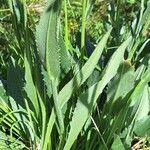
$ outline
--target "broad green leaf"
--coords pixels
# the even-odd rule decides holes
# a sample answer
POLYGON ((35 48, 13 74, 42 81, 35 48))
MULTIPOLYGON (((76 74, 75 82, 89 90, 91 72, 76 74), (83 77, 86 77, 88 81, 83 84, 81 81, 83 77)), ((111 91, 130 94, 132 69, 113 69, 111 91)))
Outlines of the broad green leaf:
POLYGON ((95 69, 88 79, 87 82, 88 87, 92 86, 94 84, 99 81, 100 73, 100 71, 96 70, 95 69))
POLYGON ((131 106, 132 109, 130 110, 132 110, 130 114, 129 113, 130 117, 131 123, 128 121, 130 124, 130 125, 126 139, 128 142, 128 138, 131 136, 132 136, 134 126, 135 126, 138 121, 139 120, 140 120, 148 115, 149 111, 149 106, 150 108, 149 103, 148 93, 148 89, 147 85, 143 84, 137 93, 139 93, 135 98, 135 96, 131 99, 134 100, 134 104, 133 102, 131 106))
POLYGON ((46 67, 47 70, 50 78, 53 80, 57 78, 58 78, 60 71, 60 50, 58 40, 59 42, 59 29, 60 25, 59 21, 60 5, 59 1, 57 0, 52 4, 52 1, 49 1, 46 8, 45 9, 43 15, 42 15, 38 26, 37 27, 37 43, 39 50, 40 57, 42 62, 43 62, 46 67))
POLYGON ((150 116, 146 116, 137 121, 135 123, 134 131, 137 136, 141 136, 150 135, 150 116))
POLYGON ((112 150, 125 150, 124 146, 119 136, 114 137, 116 138, 113 143, 111 147, 112 150))
POLYGON ((150 98, 148 94, 148 86, 147 84, 144 88, 144 90, 140 101, 139 106, 136 117, 136 120, 139 120, 148 115, 150 108, 150 98))
POLYGON ((114 53, 111 58, 102 74, 104 74, 103 75, 100 81, 92 86, 82 94, 80 96, 77 102, 77 104, 73 115, 72 120, 70 123, 70 131, 65 145, 64 150, 69 150, 72 146, 74 142, 79 134, 82 128, 90 115, 91 112, 93 107, 95 104, 97 99, 102 92, 105 87, 108 83, 116 74, 120 64, 123 60, 125 50, 129 43, 131 39, 129 37, 114 53))
POLYGON ((136 80, 139 80, 144 72, 146 68, 146 67, 143 63, 141 66, 140 65, 136 71, 136 80))
POLYGON ((133 95, 131 95, 131 100, 130 98, 131 102, 130 107, 131 107, 137 102, 137 98, 136 97, 138 93, 140 95, 141 94, 141 90, 144 90, 144 88, 149 81, 150 83, 150 73, 149 75, 150 69, 150 65, 148 68, 143 75, 142 74, 141 80, 137 86, 136 88, 136 92, 133 92, 133 95))
POLYGON ((37 29, 37 37, 39 48, 41 59, 43 59, 45 65, 48 73, 49 78, 52 80, 51 84, 54 104, 55 112, 57 116, 58 121, 61 132, 62 134, 64 129, 63 122, 63 118, 61 110, 60 103, 58 100, 57 95, 58 95, 57 88, 57 83, 60 73, 60 56, 61 58, 60 51, 60 43, 62 49, 62 40, 61 42, 59 41, 61 37, 60 36, 60 31, 59 29, 60 25, 60 21, 59 17, 60 11, 61 1, 57 0, 52 4, 51 2, 53 1, 49 1, 47 6, 41 18, 39 25, 37 29))
POLYGON ((26 84, 25 82, 25 87, 24 87, 27 94, 27 96, 29 99, 31 103, 28 104, 32 104, 29 106, 33 107, 33 109, 34 113, 35 111, 36 117, 39 117, 40 112, 39 103, 37 95, 36 88, 33 81, 31 70, 29 63, 26 56, 25 56, 24 60, 25 66, 25 80, 26 84))
POLYGON ((134 123, 135 121, 140 119, 142 117, 146 116, 149 112, 149 106, 146 105, 149 105, 149 96, 147 84, 150 82, 150 76, 149 71, 150 73, 150 67, 148 67, 148 68, 145 72, 143 76, 142 76, 140 81, 136 87, 134 91, 130 97, 129 100, 129 107, 132 108, 129 112, 131 111, 130 115, 131 123, 132 128, 129 129, 131 130, 129 130, 127 138, 128 138, 128 137, 133 131, 134 123), (144 111, 143 109, 144 107, 144 111))
POLYGON ((109 84, 108 89, 108 100, 113 99, 113 102, 120 97, 124 97, 132 88, 134 84, 134 69, 128 61, 123 61, 120 66, 116 75, 113 79, 109 84))
POLYGON ((107 106, 106 110, 106 114, 108 112, 113 113, 113 115, 119 112, 122 108, 122 107, 125 103, 125 101, 123 101, 123 99, 130 91, 134 86, 135 78, 135 74, 134 69, 128 61, 124 61, 120 66, 116 75, 110 82, 108 86, 107 97, 107 101, 108 101, 106 106, 107 106))
POLYGON ((102 120, 103 128, 106 123, 108 127, 106 128, 104 136, 106 139, 108 141, 113 138, 113 134, 117 131, 115 130, 119 129, 119 130, 123 127, 121 127, 121 123, 123 123, 125 112, 124 106, 126 109, 127 100, 126 98, 127 96, 134 87, 135 77, 134 67, 126 60, 122 62, 117 72, 116 76, 112 79, 108 85, 107 96, 107 102, 103 111, 103 116, 109 116, 103 122, 102 120), (109 123, 112 122, 112 124, 109 123), (108 136, 109 138, 106 137, 108 136), (115 117, 116 115, 116 119, 115 117), (106 121, 107 119, 107 123, 106 121), (120 128, 118 128, 119 126, 120 128))

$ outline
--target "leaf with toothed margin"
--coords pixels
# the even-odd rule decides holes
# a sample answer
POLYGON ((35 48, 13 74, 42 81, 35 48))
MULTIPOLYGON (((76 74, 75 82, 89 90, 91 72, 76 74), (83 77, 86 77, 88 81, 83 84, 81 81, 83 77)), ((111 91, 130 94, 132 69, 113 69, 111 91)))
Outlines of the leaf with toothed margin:
POLYGON ((52 80, 56 79, 59 76, 60 72, 60 56, 58 40, 59 40, 59 30, 60 24, 59 19, 60 9, 60 5, 59 0, 51 1, 49 1, 46 8, 45 9, 43 15, 42 15, 38 26, 37 27, 37 43, 41 60, 44 64, 44 67, 45 65, 49 75, 49 76, 51 79, 52 80))
POLYGON ((70 55, 68 50, 66 49, 63 37, 62 36, 61 31, 59 37, 60 37, 59 40, 60 51, 61 57, 60 56, 61 66, 62 70, 66 73, 68 73, 68 72, 70 69, 72 64, 71 63, 71 55, 70 55))

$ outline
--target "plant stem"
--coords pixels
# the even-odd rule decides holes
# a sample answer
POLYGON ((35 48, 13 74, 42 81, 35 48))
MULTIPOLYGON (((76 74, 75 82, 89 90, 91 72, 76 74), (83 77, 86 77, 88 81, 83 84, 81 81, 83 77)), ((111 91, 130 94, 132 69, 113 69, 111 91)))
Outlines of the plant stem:
POLYGON ((82 10, 82 23, 81 36, 81 60, 83 60, 85 52, 84 48, 85 44, 85 32, 86 18, 86 0, 82 0, 82 7, 83 5, 82 10))
POLYGON ((135 43, 132 48, 132 49, 129 54, 129 59, 130 61, 133 57, 136 51, 136 49, 141 39, 139 40, 137 40, 138 35, 139 37, 140 31, 140 27, 142 23, 142 20, 144 12, 144 2, 146 1, 142 0, 141 1, 141 9, 139 19, 135 32, 135 38, 133 42, 135 42, 135 43))
POLYGON ((68 36, 69 38, 68 33, 68 20, 67 7, 67 2, 68 1, 64 0, 64 5, 65 5, 64 9, 65 15, 65 44, 67 51, 68 49, 69 41, 68 38, 69 40, 68 36))

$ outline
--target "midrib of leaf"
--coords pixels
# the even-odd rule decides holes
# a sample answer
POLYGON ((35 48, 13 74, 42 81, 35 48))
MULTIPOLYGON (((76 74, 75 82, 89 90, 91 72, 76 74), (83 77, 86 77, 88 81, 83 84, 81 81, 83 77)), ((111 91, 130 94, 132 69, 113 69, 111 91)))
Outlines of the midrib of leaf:
POLYGON ((47 31, 46 46, 46 65, 49 76, 52 79, 50 80, 54 80, 58 77, 60 70, 60 60, 59 58, 60 56, 58 48, 58 40, 59 28, 58 15, 58 11, 55 12, 53 9, 54 9, 55 2, 51 7, 51 14, 50 12, 48 27, 47 31))
MULTIPOLYGON (((55 2, 55 3, 48 7, 47 8, 45 12, 45 16, 43 16, 43 20, 41 17, 42 20, 46 22, 47 20, 45 19, 48 19, 48 22, 46 26, 46 38, 44 42, 45 44, 45 48, 41 50, 44 50, 46 55, 46 67, 48 74, 49 77, 52 82, 51 82, 54 105, 56 116, 57 116, 59 125, 61 132, 60 134, 62 134, 64 129, 63 124, 63 119, 59 101, 58 101, 57 82, 59 76, 60 70, 60 58, 58 39, 59 41, 59 11, 58 7, 60 7, 58 1, 55 2), (58 8, 53 8, 56 7, 58 8), (50 9, 49 11, 47 10, 50 9), (53 10, 56 9, 58 10, 53 10)), ((49 124, 46 130, 46 134, 44 140, 45 140, 43 144, 43 149, 47 149, 47 144, 48 146, 50 134, 48 134, 49 128, 50 130, 49 124)), ((41 28, 43 24, 42 25, 42 21, 40 25, 39 24, 39 29, 41 30, 37 31, 40 33, 42 30, 41 28)), ((41 42, 42 40, 38 42, 40 43, 41 42)), ((43 48, 42 44, 41 47, 43 48)))
POLYGON ((52 80, 56 79, 59 75, 60 71, 60 56, 58 40, 59 32, 59 11, 60 5, 58 0, 56 1, 52 0, 54 1, 48 1, 47 7, 46 7, 44 12, 40 20, 40 22, 38 26, 37 27, 37 43, 41 60, 46 68, 46 69, 51 80, 52 80))
POLYGON ((51 11, 49 22, 48 28, 49 26, 47 39, 47 43, 46 47, 47 47, 46 53, 47 51, 46 58, 46 65, 49 76, 52 81, 52 88, 53 96, 54 106, 58 120, 59 125, 61 134, 63 134, 64 130, 64 126, 62 113, 61 110, 60 103, 58 99, 57 85, 57 81, 60 71, 60 64, 58 46, 59 27, 58 13, 59 13, 57 9, 56 13, 53 9, 54 5, 57 5, 56 1, 52 6, 51 11), (49 40, 52 38, 51 43, 49 40), (50 55, 51 53, 51 59, 50 57, 49 53, 50 55), (51 51, 50 49, 51 47, 51 51))

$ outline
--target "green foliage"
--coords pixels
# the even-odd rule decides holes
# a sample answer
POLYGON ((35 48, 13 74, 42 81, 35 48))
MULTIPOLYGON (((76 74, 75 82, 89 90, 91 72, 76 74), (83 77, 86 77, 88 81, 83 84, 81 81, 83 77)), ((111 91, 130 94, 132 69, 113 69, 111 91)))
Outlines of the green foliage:
POLYGON ((59 9, 58 2, 54 2, 54 5, 50 0, 50 5, 48 2, 47 7, 44 12, 42 17, 41 18, 39 25, 37 28, 37 42, 39 46, 39 51, 41 59, 42 63, 43 62, 47 69, 49 75, 52 80, 58 78, 60 70, 60 55, 58 42, 59 38, 59 26, 60 28, 59 19, 59 9), (49 57, 52 56, 54 57, 49 57), (46 44, 43 44, 44 43, 46 44), (56 65, 53 65, 54 64, 56 65))
POLYGON ((112 150, 125 150, 125 149, 121 140, 119 136, 114 137, 116 138, 113 143, 111 147, 112 150))
MULTIPOLYGON (((84 0, 82 6, 80 1, 73 1, 69 5, 69 1, 53 0, 47 2, 44 10, 36 29, 34 19, 27 9, 27 5, 31 1, 17 0, 8 0, 9 13, 12 25, 13 39, 14 40, 10 41, 9 31, 6 32, 7 27, 0 25, 0 35, 6 35, 2 38, 9 43, 6 53, 2 52, 0 63, 2 69, 0 77, 0 149, 24 149, 57 150, 81 149, 91 150, 95 149, 120 150, 132 148, 135 136, 149 138, 150 130, 150 115, 150 89, 149 85, 150 81, 150 55, 148 49, 149 43, 149 39, 147 34, 149 26, 150 6, 150 1, 144 1, 138 2, 140 9, 132 10, 133 15, 131 20, 127 21, 120 8, 127 2, 113 1, 106 1, 102 7, 106 14, 100 18, 101 22, 95 17, 94 23, 98 21, 104 25, 98 27, 101 35, 89 32, 90 28, 89 21, 98 10, 98 1, 94 1, 84 0), (78 15, 82 16, 77 30, 81 30, 81 38, 71 35, 68 28, 70 12, 75 9, 79 8, 78 15), (91 49, 86 32, 94 36, 94 43, 98 43, 95 49, 91 49), (10 59, 5 63, 5 54, 10 59), (80 46, 73 41, 80 41, 80 46), (60 13, 64 6, 64 12, 60 13)), ((135 6, 135 1, 127 1, 133 7, 135 6)), ((4 42, 2 49, 7 45, 4 42)))
POLYGON ((84 93, 79 96, 79 98, 76 105, 77 105, 72 118, 72 122, 70 124, 71 128, 69 134, 68 139, 67 141, 64 149, 70 149, 71 147, 71 146, 77 137, 77 136, 81 130, 84 124, 88 118, 92 110, 93 106, 94 106, 99 95, 100 94, 101 94, 103 90, 108 83, 114 76, 116 73, 117 68, 118 70, 119 65, 122 60, 125 49, 129 42, 129 39, 118 48, 110 60, 103 73, 102 74, 101 80, 92 86, 84 93), (117 63, 116 64, 116 59, 119 62, 117 63), (113 66, 115 68, 112 70, 113 66), (80 115, 82 114, 83 116, 80 115), (83 117, 84 115, 84 119, 83 117))

